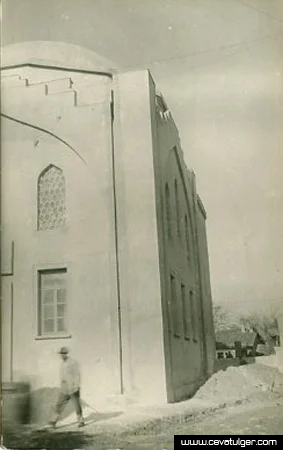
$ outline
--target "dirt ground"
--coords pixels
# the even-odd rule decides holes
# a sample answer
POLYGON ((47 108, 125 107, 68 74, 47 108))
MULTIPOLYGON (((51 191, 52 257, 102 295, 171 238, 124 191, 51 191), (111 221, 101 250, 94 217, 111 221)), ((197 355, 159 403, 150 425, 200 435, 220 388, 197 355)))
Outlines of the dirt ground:
POLYGON ((283 397, 266 401, 262 399, 258 401, 253 400, 220 409, 214 412, 204 413, 201 418, 183 417, 171 422, 158 422, 150 428, 139 427, 126 431, 122 427, 120 431, 116 429, 111 433, 105 429, 94 432, 93 424, 79 431, 72 427, 67 430, 60 428, 55 431, 40 431, 25 427, 6 430, 4 437, 4 444, 7 449, 61 449, 112 450, 116 449, 125 450, 173 450, 173 444, 174 434, 191 435, 278 435, 283 434, 283 397))

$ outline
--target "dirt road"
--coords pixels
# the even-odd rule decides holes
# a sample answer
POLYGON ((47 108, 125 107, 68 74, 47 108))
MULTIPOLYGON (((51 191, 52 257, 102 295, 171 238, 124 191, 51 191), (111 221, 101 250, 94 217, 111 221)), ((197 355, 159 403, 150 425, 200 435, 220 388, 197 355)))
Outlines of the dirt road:
MULTIPOLYGON (((192 435, 226 435, 277 435, 283 434, 283 401, 277 404, 265 406, 255 405, 232 407, 227 409, 212 416, 208 416, 197 422, 193 421, 168 430, 164 433, 153 436, 144 435, 128 437, 127 443, 118 440, 119 448, 124 450, 169 450, 173 449, 173 434, 192 435)), ((96 450, 100 447, 91 447, 96 450)))

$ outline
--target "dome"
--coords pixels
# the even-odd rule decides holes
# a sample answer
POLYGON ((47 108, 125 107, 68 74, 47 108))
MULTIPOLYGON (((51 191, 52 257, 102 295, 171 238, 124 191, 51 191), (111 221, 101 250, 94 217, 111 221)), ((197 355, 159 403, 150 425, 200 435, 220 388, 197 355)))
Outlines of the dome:
POLYGON ((77 45, 55 41, 27 41, 9 45, 3 47, 1 53, 2 67, 23 64, 38 64, 77 69, 104 71, 110 72, 119 70, 117 64, 112 62, 92 51, 77 45))

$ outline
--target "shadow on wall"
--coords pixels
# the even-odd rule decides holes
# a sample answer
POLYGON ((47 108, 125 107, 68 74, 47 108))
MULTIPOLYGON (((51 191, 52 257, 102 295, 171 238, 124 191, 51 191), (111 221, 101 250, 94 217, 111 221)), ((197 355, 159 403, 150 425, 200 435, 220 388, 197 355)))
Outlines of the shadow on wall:
MULTIPOLYGON (((32 423, 40 424, 47 423, 50 418, 52 410, 56 401, 58 393, 58 388, 43 388, 35 391, 31 391, 29 382, 8 382, 2 384, 3 408, 3 419, 5 423, 23 424, 32 423)), ((72 412, 71 405, 68 404, 63 414, 63 418, 67 417, 72 412)))
POLYGON ((3 404, 2 405, 2 415, 3 421, 7 423, 22 424, 29 423, 30 419, 30 413, 31 409, 30 402, 31 399, 30 394, 30 384, 26 382, 3 382, 1 387, 3 404))

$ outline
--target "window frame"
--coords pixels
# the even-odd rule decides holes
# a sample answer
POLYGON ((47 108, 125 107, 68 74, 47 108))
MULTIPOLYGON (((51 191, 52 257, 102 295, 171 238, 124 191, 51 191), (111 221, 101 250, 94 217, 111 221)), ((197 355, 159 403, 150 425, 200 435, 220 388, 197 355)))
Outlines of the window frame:
MULTIPOLYGON (((60 264, 62 263, 56 264, 47 264, 38 266, 34 266, 34 298, 36 305, 35 309, 36 313, 35 320, 35 339, 38 340, 70 338, 72 337, 70 333, 70 319, 69 315, 70 307, 70 298, 69 298, 71 290, 69 287, 70 277, 70 264, 60 264), (65 286, 66 292, 65 309, 66 331, 58 331, 43 333, 43 315, 41 291, 41 274, 48 273, 55 273, 64 272, 66 275, 66 282, 65 286)), ((57 321, 57 317, 52 319, 57 321)))

